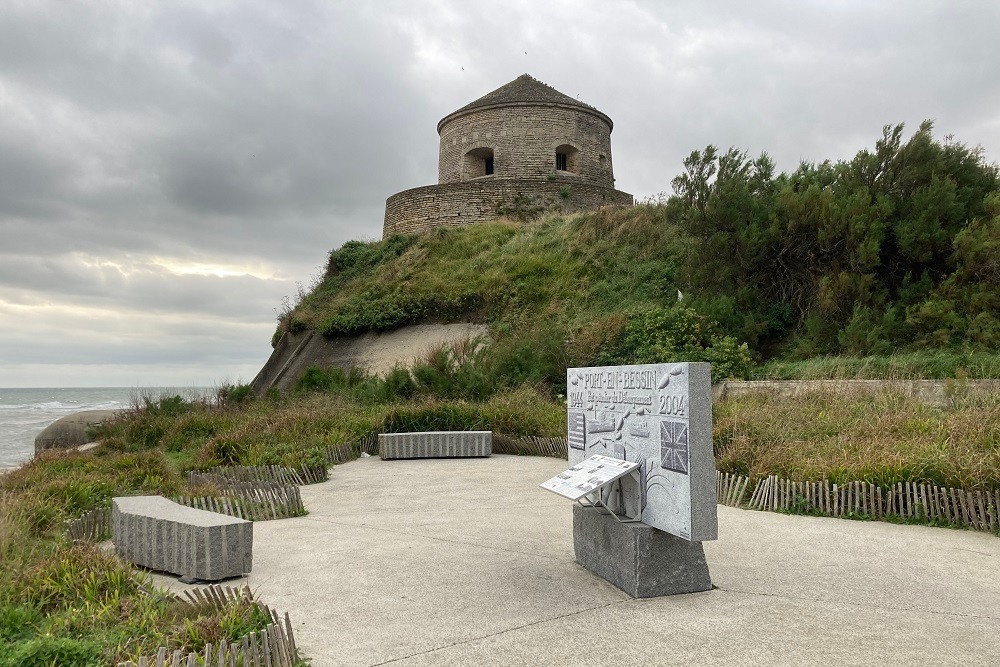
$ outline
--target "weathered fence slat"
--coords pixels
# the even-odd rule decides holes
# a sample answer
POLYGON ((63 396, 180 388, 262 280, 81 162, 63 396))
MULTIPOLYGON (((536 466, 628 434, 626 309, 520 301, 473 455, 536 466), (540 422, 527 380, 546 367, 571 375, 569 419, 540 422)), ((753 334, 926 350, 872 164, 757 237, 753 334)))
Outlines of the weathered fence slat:
POLYGON ((525 436, 519 437, 509 436, 493 432, 492 443, 492 452, 499 454, 530 455, 536 455, 560 458, 568 458, 568 443, 565 437, 555 437, 525 436))
POLYGON ((66 523, 66 534, 69 539, 75 541, 99 542, 111 538, 111 508, 98 508, 87 512, 77 519, 66 523))
MULTIPOLYGON (((275 610, 259 602, 253 602, 272 619, 261 631, 243 636, 231 642, 224 639, 216 643, 206 644, 202 655, 192 652, 185 654, 177 649, 170 655, 166 647, 160 647, 154 657, 140 656, 136 662, 130 661, 119 663, 119 667, 167 667, 168 655, 173 667, 181 667, 182 663, 189 667, 206 666, 279 667, 290 667, 298 657, 290 616, 287 612, 282 616, 275 610)), ((185 590, 185 599, 174 594, 173 599, 197 606, 205 606, 214 610, 239 599, 254 600, 248 587, 237 588, 214 585, 185 590)))
POLYGON ((1000 489, 990 491, 947 488, 920 482, 900 482, 890 485, 887 493, 881 486, 865 481, 856 481, 837 484, 828 480, 799 482, 770 475, 758 479, 747 497, 750 481, 748 476, 717 472, 717 501, 723 505, 773 511, 808 511, 838 517, 867 517, 878 520, 893 516, 928 522, 937 521, 988 531, 1000 529, 1000 489))

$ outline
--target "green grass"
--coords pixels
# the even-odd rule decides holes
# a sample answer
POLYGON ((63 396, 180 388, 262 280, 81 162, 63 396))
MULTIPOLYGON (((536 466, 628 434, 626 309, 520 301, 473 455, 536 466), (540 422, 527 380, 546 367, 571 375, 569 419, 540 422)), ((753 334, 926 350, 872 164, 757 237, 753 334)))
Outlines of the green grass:
MULTIPOLYGON (((135 445, 133 452, 104 447, 88 453, 50 452, 0 477, 0 628, 0 665, 105 665, 154 653, 159 645, 194 651, 221 638, 236 639, 249 629, 262 629, 268 620, 248 604, 233 603, 220 612, 190 607, 156 594, 141 593, 151 585, 148 575, 89 544, 70 545, 64 536, 65 522, 91 509, 108 506, 111 497, 130 494, 177 494, 182 487, 181 468, 158 446, 135 445)), ((180 419, 188 403, 174 403, 174 416, 160 419, 180 419)), ((140 419, 139 412, 128 419, 140 419)))
POLYGON ((426 395, 390 402, 362 393, 356 397, 334 392, 307 392, 228 402, 186 401, 177 397, 142 401, 118 419, 105 424, 98 434, 104 445, 90 452, 49 452, 0 478, 0 653, 0 665, 103 665, 154 653, 159 646, 198 651, 205 643, 236 638, 267 623, 253 608, 236 602, 221 611, 201 610, 139 591, 150 584, 148 576, 91 545, 70 545, 64 536, 65 522, 97 507, 107 507, 113 496, 135 494, 175 495, 183 491, 185 471, 223 464, 260 465, 326 462, 321 453, 325 446, 354 441, 385 430, 490 428, 513 435, 560 435, 564 426, 563 404, 527 386, 495 393, 486 401, 444 399, 426 395))
POLYGON ((750 379, 771 380, 860 379, 969 379, 1000 378, 1000 352, 977 352, 965 353, 955 350, 929 350, 885 356, 855 357, 824 356, 798 361, 773 360, 754 368, 750 379))
POLYGON ((675 273, 685 244, 676 228, 666 222, 663 208, 642 206, 624 211, 601 211, 566 217, 550 217, 531 223, 501 221, 454 229, 442 229, 416 237, 396 237, 370 244, 351 243, 332 253, 326 276, 280 324, 293 330, 310 329, 329 335, 384 330, 414 323, 462 319, 492 323, 500 333, 554 320, 571 332, 599 324, 611 314, 646 305, 664 305, 676 300, 675 273), (364 273, 341 268, 365 265, 364 273))
MULTIPOLYGON (((323 449, 388 431, 482 429, 514 436, 565 436, 565 367, 607 363, 709 360, 726 375, 772 379, 855 378, 1000 378, 1000 353, 927 350, 885 357, 826 357, 793 362, 771 361, 750 371, 749 351, 709 317, 676 301, 692 242, 668 218, 666 206, 638 206, 521 223, 502 221, 371 243, 350 242, 332 253, 325 276, 295 307, 283 310, 277 333, 309 329, 332 335, 387 330, 414 323, 464 321, 489 323, 489 341, 471 341, 432 351, 410 371, 398 369, 383 378, 311 368, 298 391, 255 398, 247 387, 223 387, 213 403, 171 397, 142 401, 96 434, 104 445, 88 453, 49 453, 0 479, 0 665, 103 665, 154 652, 158 646, 195 648, 224 637, 231 639, 264 623, 248 609, 232 608, 216 614, 179 607, 165 597, 138 592, 149 581, 135 569, 87 545, 69 545, 63 535, 65 522, 124 494, 178 494, 188 471, 223 465, 315 465, 325 462, 323 449)), ((885 486, 905 480, 976 489, 1000 486, 1000 397, 953 395, 949 408, 932 408, 892 391, 863 398, 815 392, 791 399, 756 396, 736 397, 714 407, 715 441, 719 469, 758 477, 776 474, 795 479, 864 480, 885 486)))
POLYGON ((704 241, 686 233, 670 204, 595 211, 567 216, 551 216, 527 223, 504 220, 367 243, 351 242, 332 252, 324 277, 295 307, 283 312, 277 332, 311 330, 330 336, 389 330, 412 324, 439 322, 488 323, 491 346, 481 360, 486 365, 505 365, 508 369, 490 381, 511 388, 526 380, 544 385, 553 394, 560 393, 565 367, 659 361, 713 361, 714 379, 936 378, 1000 378, 1000 351, 987 347, 965 350, 960 347, 924 348, 911 344, 901 353, 887 356, 794 358, 802 352, 791 343, 806 324, 782 320, 789 313, 774 305, 791 338, 754 349, 742 347, 734 332, 755 328, 729 310, 740 294, 713 294, 708 286, 692 283, 694 250, 704 241), (519 367, 533 369, 530 379, 519 367), (678 288, 686 294, 678 303, 678 288))

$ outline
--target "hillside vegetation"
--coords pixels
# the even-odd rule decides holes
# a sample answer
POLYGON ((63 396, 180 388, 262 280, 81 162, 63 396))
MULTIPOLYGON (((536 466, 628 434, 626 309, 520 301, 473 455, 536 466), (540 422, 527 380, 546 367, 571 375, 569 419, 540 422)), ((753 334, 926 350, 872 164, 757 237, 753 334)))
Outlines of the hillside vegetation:
POLYGON ((927 122, 905 142, 902 126, 887 127, 873 151, 863 150, 850 161, 802 165, 793 173, 776 175, 767 154, 754 159, 734 148, 722 153, 711 146, 686 158, 683 174, 672 181, 675 195, 627 209, 608 209, 568 217, 550 216, 527 222, 502 221, 368 243, 350 242, 332 252, 324 275, 314 288, 280 318, 278 331, 312 329, 328 336, 387 330, 414 323, 461 321, 489 322, 493 344, 483 360, 507 387, 529 379, 559 387, 565 366, 686 359, 713 361, 715 378, 789 373, 785 363, 834 355, 888 357, 868 364, 826 364, 843 376, 847 367, 881 376, 996 376, 1000 333, 1000 186, 996 165, 987 164, 981 152, 952 141, 936 141, 927 122), (930 349, 935 363, 920 363, 930 349))
POLYGON ((69 543, 64 522, 110 502, 113 495, 182 493, 186 471, 228 464, 319 465, 328 446, 354 442, 384 431, 486 429, 513 436, 564 436, 566 366, 665 361, 711 361, 715 378, 952 377, 947 407, 931 407, 890 388, 873 396, 835 396, 822 390, 788 399, 748 395, 713 405, 715 456, 721 471, 841 482, 861 479, 884 487, 910 481, 987 490, 1000 486, 1000 394, 966 391, 965 378, 1000 377, 1000 197, 997 168, 960 143, 935 141, 927 123, 904 142, 901 127, 889 127, 873 149, 841 163, 804 164, 793 173, 775 175, 770 159, 710 147, 690 154, 669 198, 625 209, 484 224, 368 243, 350 242, 331 253, 323 279, 280 317, 276 338, 288 331, 314 330, 328 336, 387 330, 415 323, 466 321, 489 323, 490 337, 433 350, 412 367, 375 378, 357 370, 310 368, 293 392, 256 396, 248 386, 221 388, 214 402, 148 397, 97 433, 103 445, 87 453, 48 453, 0 479, 0 665, 99 665, 147 654, 160 645, 198 649, 210 641, 235 638, 268 622, 248 604, 218 610, 188 608, 148 590, 149 577, 93 546, 69 543))

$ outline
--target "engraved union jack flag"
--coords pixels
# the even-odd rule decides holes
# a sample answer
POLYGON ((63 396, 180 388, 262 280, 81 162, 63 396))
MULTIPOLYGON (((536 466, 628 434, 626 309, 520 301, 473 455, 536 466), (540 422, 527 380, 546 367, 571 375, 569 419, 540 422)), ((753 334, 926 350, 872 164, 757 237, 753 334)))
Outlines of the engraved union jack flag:
POLYGON ((660 438, 661 468, 689 475, 689 459, 688 426, 685 422, 665 420, 660 423, 660 438))

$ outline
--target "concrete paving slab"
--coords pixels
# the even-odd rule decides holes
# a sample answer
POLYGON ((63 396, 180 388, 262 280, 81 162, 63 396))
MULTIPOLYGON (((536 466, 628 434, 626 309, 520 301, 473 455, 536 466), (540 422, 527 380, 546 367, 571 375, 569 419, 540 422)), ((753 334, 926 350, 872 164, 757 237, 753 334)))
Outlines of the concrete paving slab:
POLYGON ((572 504, 536 486, 565 467, 563 460, 495 455, 488 459, 382 461, 372 457, 336 467, 329 482, 301 488, 309 516, 255 524, 255 570, 247 581, 274 608, 290 611, 299 643, 316 665, 496 665, 663 664, 798 665, 835 661, 839 664, 1000 664, 1000 540, 986 533, 796 516, 719 508, 720 541, 704 544, 716 591, 635 601, 573 562, 572 504))

